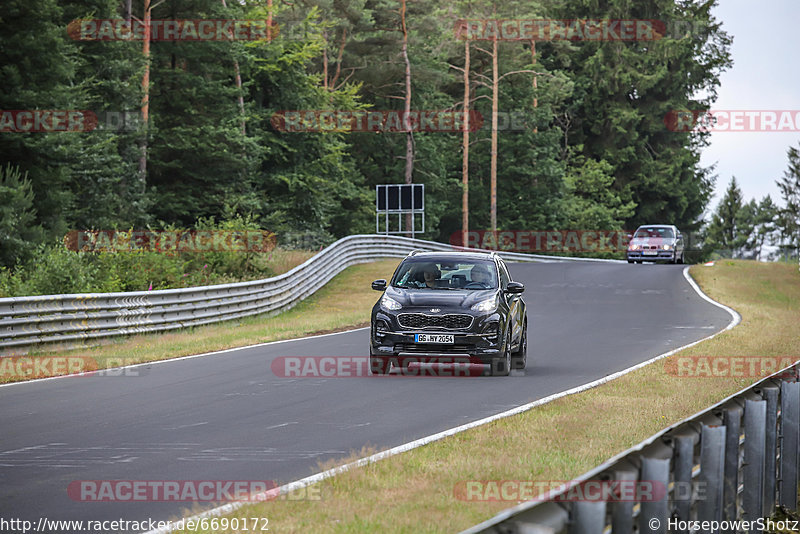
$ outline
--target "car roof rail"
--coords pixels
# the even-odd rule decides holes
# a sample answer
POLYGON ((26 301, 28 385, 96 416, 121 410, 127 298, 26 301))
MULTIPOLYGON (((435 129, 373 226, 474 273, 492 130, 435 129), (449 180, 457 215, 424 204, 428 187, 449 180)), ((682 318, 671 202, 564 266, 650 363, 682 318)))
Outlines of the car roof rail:
POLYGON ((407 255, 409 256, 413 256, 424 251, 417 249, 414 250, 413 250, 407 255))

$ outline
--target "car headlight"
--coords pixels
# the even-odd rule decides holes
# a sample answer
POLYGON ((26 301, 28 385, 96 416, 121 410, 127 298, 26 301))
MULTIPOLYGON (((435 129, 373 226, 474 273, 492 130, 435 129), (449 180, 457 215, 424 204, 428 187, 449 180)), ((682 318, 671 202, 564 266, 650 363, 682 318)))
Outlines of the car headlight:
POLYGON ((497 306, 497 298, 496 296, 482 301, 475 304, 471 307, 471 310, 481 312, 491 312, 495 310, 497 306))
POLYGON ((388 310, 398 310, 402 307, 400 303, 384 294, 381 299, 381 306, 388 310))
POLYGON ((634 251, 639 249, 640 247, 640 245, 636 244, 630 244, 628 248, 628 250, 630 250, 634 251))
POLYGON ((665 250, 672 250, 673 246, 671 245, 666 244, 661 247, 665 250))

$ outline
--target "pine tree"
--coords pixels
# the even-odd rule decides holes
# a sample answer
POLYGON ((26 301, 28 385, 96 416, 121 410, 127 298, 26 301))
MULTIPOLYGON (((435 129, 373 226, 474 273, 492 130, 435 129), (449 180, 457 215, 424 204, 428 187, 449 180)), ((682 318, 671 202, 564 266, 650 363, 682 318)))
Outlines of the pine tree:
POLYGON ((789 165, 782 178, 776 181, 785 205, 779 212, 779 224, 782 236, 786 239, 789 246, 795 249, 800 249, 800 151, 794 147, 789 147, 788 152, 789 165))
POLYGON ((743 229, 741 219, 743 206, 742 193, 734 177, 733 176, 726 192, 713 215, 707 231, 707 244, 715 250, 733 255, 736 250, 743 246, 748 236, 745 229, 743 229))

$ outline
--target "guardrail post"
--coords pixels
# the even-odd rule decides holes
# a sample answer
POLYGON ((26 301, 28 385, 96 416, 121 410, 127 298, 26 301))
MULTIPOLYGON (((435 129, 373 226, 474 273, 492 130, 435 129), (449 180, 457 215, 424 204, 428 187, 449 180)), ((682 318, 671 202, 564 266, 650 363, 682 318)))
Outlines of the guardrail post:
MULTIPOLYGON (((723 499, 722 507, 723 511, 723 520, 734 521, 737 517, 737 505, 740 462, 740 443, 742 410, 739 405, 727 406, 723 411, 723 423, 726 428, 726 436, 724 470, 723 499)), ((732 527, 729 531, 733 531, 732 527)))
POLYGON ((694 436, 690 435, 674 436, 674 470, 673 506, 675 518, 682 520, 689 520, 690 516, 692 497, 692 471, 694 464, 694 436))
MULTIPOLYGON (((747 399, 745 403, 744 420, 745 432, 743 478, 743 510, 742 519, 750 521, 754 524, 761 517, 763 501, 764 454, 766 423, 766 401, 756 401, 747 399)), ((762 532, 758 529, 754 529, 750 532, 762 532)))
POLYGON ((703 425, 701 436, 701 450, 699 482, 699 487, 703 492, 704 497, 698 501, 698 520, 703 521, 720 521, 722 517, 723 477, 724 469, 724 459, 726 428, 722 426, 709 426, 703 425))
POLYGON ((792 382, 782 381, 781 386, 781 418, 780 447, 781 451, 779 503, 791 510, 797 510, 798 480, 798 459, 800 439, 800 382, 792 382))
MULTIPOLYGON (((515 518, 512 524, 515 531, 520 532, 545 532, 558 533, 563 531, 568 528, 569 522, 569 513, 561 504, 550 501, 544 501, 535 507, 525 511, 515 518)), ((490 532, 497 532, 495 529, 487 530, 490 532)))
POLYGON ((778 390, 776 387, 763 387, 762 394, 766 402, 765 459, 765 469, 763 499, 763 517, 771 516, 775 504, 776 486, 777 424, 778 390))
MULTIPOLYGON (((633 501, 620 500, 611 504, 612 526, 612 532, 621 532, 626 533, 633 532, 633 510, 635 502, 633 501)), ((616 480, 623 481, 627 484, 632 483, 637 480, 638 472, 634 467, 626 463, 625 467, 615 471, 616 476, 616 480)))
POLYGON ((573 516, 569 530, 569 534, 603 534, 605 526, 606 510, 606 501, 595 502, 581 501, 572 503, 573 516))
POLYGON ((648 458, 642 458, 641 474, 640 480, 649 482, 655 485, 657 490, 659 485, 664 489, 655 493, 664 493, 659 498, 641 502, 639 518, 639 532, 651 534, 667 534, 669 514, 668 509, 668 495, 667 491, 669 480, 670 459, 648 458))

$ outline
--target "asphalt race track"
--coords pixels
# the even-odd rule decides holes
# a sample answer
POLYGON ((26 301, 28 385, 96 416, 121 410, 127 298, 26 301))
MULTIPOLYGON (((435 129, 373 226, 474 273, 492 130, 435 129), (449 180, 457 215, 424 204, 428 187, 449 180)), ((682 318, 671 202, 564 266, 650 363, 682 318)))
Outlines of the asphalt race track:
POLYGON ((367 356, 368 329, 258 347, 136 368, 139 376, 103 376, 55 379, 0 387, 0 516, 24 519, 167 520, 199 506, 190 502, 79 502, 68 497, 67 486, 76 480, 275 480, 283 484, 317 472, 319 461, 342 457, 365 446, 391 447, 472 421, 600 378, 723 329, 731 320, 729 314, 699 297, 682 276, 682 266, 579 263, 511 264, 512 277, 525 283, 529 326, 528 366, 524 376, 439 378, 433 377, 284 378, 274 375, 269 364, 279 356, 367 356))

